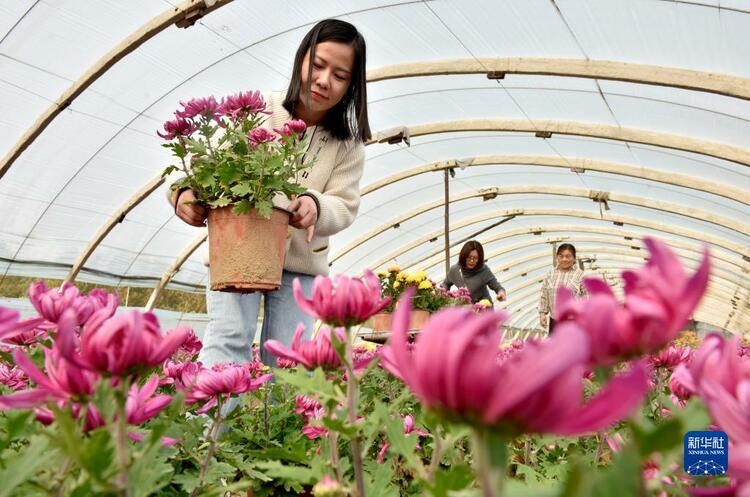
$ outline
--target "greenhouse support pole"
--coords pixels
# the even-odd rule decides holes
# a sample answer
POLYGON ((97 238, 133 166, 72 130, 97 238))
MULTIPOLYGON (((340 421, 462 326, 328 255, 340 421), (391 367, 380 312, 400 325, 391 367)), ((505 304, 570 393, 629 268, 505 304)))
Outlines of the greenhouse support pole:
POLYGON ((449 174, 454 170, 446 168, 444 171, 444 241, 445 263, 445 277, 448 277, 450 266, 450 247, 449 232, 450 228, 449 217, 449 208, 450 204, 449 189, 449 174))

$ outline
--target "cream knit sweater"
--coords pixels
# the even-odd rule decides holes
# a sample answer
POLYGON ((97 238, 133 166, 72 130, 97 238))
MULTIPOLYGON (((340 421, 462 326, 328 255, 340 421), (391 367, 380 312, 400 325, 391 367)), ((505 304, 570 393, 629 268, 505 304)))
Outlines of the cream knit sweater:
MULTIPOLYGON (((320 207, 312 241, 306 242, 306 230, 292 229, 293 233, 284 266, 285 270, 314 275, 328 275, 328 267, 329 237, 350 226, 356 217, 360 203, 359 184, 363 172, 365 153, 365 146, 360 142, 350 140, 345 142, 332 137, 327 131, 314 125, 305 132, 311 136, 309 148, 305 156, 305 162, 314 161, 314 165, 300 175, 300 183, 307 188, 307 192, 315 197, 320 207)), ((291 117, 282 104, 285 93, 275 92, 265 95, 267 107, 273 113, 263 125, 270 129, 279 127, 291 117)), ((273 204, 283 208, 290 202, 280 194, 273 204)), ((179 177, 179 173, 175 174, 167 178, 167 185, 172 185, 179 177)), ((171 191, 168 187, 166 193, 171 204, 171 191)))

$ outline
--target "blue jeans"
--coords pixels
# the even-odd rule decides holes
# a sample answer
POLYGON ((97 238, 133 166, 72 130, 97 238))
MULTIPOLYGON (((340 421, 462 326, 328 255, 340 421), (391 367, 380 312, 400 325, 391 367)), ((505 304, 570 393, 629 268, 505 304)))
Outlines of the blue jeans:
POLYGON ((252 344, 256 334, 260 305, 261 293, 264 295, 264 316, 261 330, 260 343, 261 358, 264 364, 275 366, 275 359, 263 346, 266 340, 275 339, 290 347, 297 326, 301 321, 305 326, 304 337, 311 337, 314 319, 301 311, 293 297, 292 283, 295 278, 299 278, 306 298, 311 296, 314 276, 284 270, 280 289, 274 292, 234 293, 207 290, 207 304, 208 322, 203 339, 203 347, 198 358, 205 366, 209 367, 217 363, 228 362, 247 363, 252 361, 252 344))

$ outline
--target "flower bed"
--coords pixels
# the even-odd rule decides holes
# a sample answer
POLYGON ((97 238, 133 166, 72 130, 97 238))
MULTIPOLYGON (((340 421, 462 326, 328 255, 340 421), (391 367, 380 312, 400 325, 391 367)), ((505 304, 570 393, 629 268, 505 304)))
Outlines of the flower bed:
POLYGON ((706 288, 709 268, 708 257, 694 275, 687 275, 675 257, 663 244, 650 240, 651 260, 641 269, 624 274, 626 299, 620 303, 600 280, 586 280, 590 298, 578 301, 563 293, 558 297, 559 328, 551 339, 500 346, 504 312, 455 306, 435 313, 412 345, 408 341, 408 322, 417 287, 402 292, 394 315, 392 339, 383 347, 352 344, 352 329, 392 303, 381 297, 381 282, 371 272, 361 278, 317 278, 311 299, 294 287, 299 306, 326 324, 310 339, 300 327, 291 346, 271 341, 266 346, 279 360, 270 370, 256 359, 251 364, 221 364, 208 368, 196 361, 201 343, 185 327, 163 332, 153 314, 134 311, 117 316, 117 297, 98 290, 83 294, 69 284, 58 290, 35 284, 28 293, 40 317, 20 321, 16 312, 0 308, 0 478, 3 495, 240 495, 267 495, 601 496, 727 495, 745 495, 750 479, 744 456, 750 444, 750 417, 743 387, 750 376, 750 364, 736 340, 709 334, 696 349, 672 346, 706 288), (694 479, 681 471, 682 437, 686 432, 710 427, 726 431, 732 443, 730 477, 694 479))

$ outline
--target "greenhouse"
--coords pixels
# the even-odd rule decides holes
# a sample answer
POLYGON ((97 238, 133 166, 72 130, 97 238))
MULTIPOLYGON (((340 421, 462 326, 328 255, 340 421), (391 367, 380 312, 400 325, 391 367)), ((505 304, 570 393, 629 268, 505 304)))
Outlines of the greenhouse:
POLYGON ((0 210, 5 213, 0 246, 0 496, 481 496, 750 496, 750 0, 475 0, 260 2, 252 0, 0 0, 0 210))

